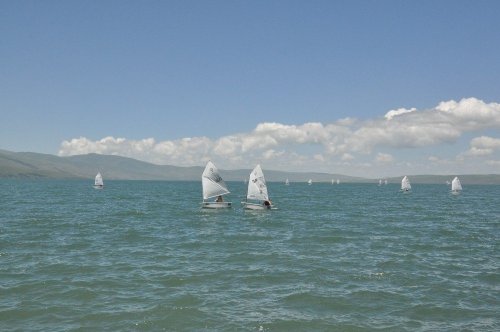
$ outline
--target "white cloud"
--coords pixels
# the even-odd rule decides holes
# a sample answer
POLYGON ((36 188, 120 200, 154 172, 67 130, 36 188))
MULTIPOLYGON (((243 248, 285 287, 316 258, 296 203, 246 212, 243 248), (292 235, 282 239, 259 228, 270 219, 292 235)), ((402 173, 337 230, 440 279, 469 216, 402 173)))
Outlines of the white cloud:
POLYGON ((320 162, 324 162, 325 160, 324 156, 321 154, 316 154, 313 156, 315 160, 320 162))
POLYGON ((488 165, 497 167, 500 166, 500 160, 489 160, 485 162, 488 164, 488 165))
POLYGON ((352 154, 346 153, 345 153, 341 156, 341 160, 344 161, 350 161, 355 159, 355 158, 352 154))
MULTIPOLYGON (((287 168, 318 169, 317 164, 327 168, 336 165, 353 165, 353 160, 357 160, 357 165, 368 165, 370 156, 379 165, 392 163, 398 150, 403 150, 434 147, 444 143, 455 143, 464 133, 475 132, 500 127, 500 103, 486 103, 473 97, 461 100, 441 102, 434 108, 423 110, 401 108, 387 112, 383 117, 364 120, 350 118, 342 119, 327 124, 315 122, 293 125, 272 122, 257 124, 254 130, 244 133, 237 133, 212 139, 203 136, 160 141, 150 138, 139 140, 109 137, 94 141, 84 137, 67 140, 61 143, 59 155, 64 156, 79 154, 93 153, 122 155, 161 164, 192 165, 201 165, 208 159, 223 161, 229 167, 242 167, 265 159, 282 169, 287 168), (379 153, 372 157, 373 151, 379 148, 391 150, 391 154, 379 153)), ((469 156, 488 155, 499 149, 499 139, 482 136, 471 140, 470 150, 464 154, 469 156)))
POLYGON ((264 151, 262 155, 264 159, 270 159, 282 157, 285 152, 283 151, 276 151, 273 149, 269 149, 271 150, 264 151))
POLYGON ((471 142, 471 146, 480 149, 484 149, 493 151, 494 150, 499 150, 500 148, 500 139, 485 136, 481 136, 481 137, 474 138, 471 142))
POLYGON ((455 142, 464 132, 469 132, 492 128, 500 128, 500 104, 494 103, 487 104, 480 100, 473 98, 467 98, 458 102, 452 101, 440 103, 436 108, 422 111, 402 109, 388 112, 383 119, 377 119, 363 122, 353 133, 345 138, 345 148, 358 152, 370 153, 374 147, 413 148, 433 146, 438 144, 455 142))
POLYGON ((496 150, 500 150, 500 139, 484 136, 480 136, 482 137, 477 137, 471 140, 470 145, 470 149, 463 154, 466 156, 485 156, 493 154, 496 150))
POLYGON ((443 164, 450 163, 450 160, 449 160, 435 156, 430 156, 426 159, 432 163, 439 164, 443 164))
POLYGON ((376 160, 377 163, 382 164, 392 163, 394 160, 393 156, 389 154, 383 153, 378 153, 375 160, 376 160))
POLYGON ((427 158, 429 159, 428 160, 432 162, 440 162, 441 159, 435 156, 431 156, 427 158))
POLYGON ((410 113, 418 110, 415 108, 408 109, 402 108, 396 110, 392 110, 386 113, 384 117, 388 120, 390 120, 395 117, 406 113, 410 113))
POLYGON ((213 151, 217 154, 222 156, 227 155, 227 156, 234 155, 237 151, 241 150, 241 143, 237 136, 227 136, 219 139, 214 143, 214 147, 213 151))

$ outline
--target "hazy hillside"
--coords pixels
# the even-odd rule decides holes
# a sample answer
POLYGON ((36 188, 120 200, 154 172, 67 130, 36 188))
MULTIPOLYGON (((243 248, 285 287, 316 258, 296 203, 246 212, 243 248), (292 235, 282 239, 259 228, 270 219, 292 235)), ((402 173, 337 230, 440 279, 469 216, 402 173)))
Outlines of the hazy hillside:
MULTIPOLYGON (((115 179, 134 180, 199 180, 204 167, 182 167, 166 165, 157 165, 125 157, 93 154, 64 157, 52 155, 27 152, 13 152, 0 150, 0 178, 86 178, 93 179, 98 170, 102 173, 105 180, 115 179)), ((370 182, 377 183, 379 179, 369 179, 357 177, 352 177, 339 174, 288 172, 264 169, 267 181, 283 181, 287 178, 292 182, 304 182, 311 178, 315 182, 329 182, 333 179, 339 179, 341 183, 346 182, 370 182)), ((500 174, 495 175, 459 175, 463 184, 500 184, 500 174)), ((444 183, 451 180, 454 175, 417 175, 409 176, 412 184, 425 183, 444 183)), ((248 178, 250 169, 230 170, 220 169, 221 173, 226 181, 242 181, 248 178)), ((389 183, 400 183, 401 176, 388 179, 389 183)))
POLYGON ((106 179, 152 180, 156 179, 169 180, 188 180, 198 178, 202 171, 202 167, 187 167, 161 166, 148 163, 125 157, 92 154, 67 157, 60 157, 52 155, 33 153, 17 153, 0 150, 0 177, 72 178, 93 178, 99 170, 106 179))
MULTIPOLYGON (((0 177, 19 178, 93 178, 99 170, 105 179, 148 180, 199 180, 203 171, 203 167, 182 167, 152 164, 125 157, 93 154, 64 157, 44 154, 19 152, 19 153, 0 150, 0 177)), ((270 181, 283 181, 288 177, 292 182, 305 181, 310 178, 315 182, 330 181, 334 178, 344 182, 360 182, 367 181, 366 179, 339 175, 334 175, 323 173, 299 173, 265 170, 266 178, 270 181)), ((242 181, 247 178, 251 169, 231 170, 220 170, 226 181, 242 181)))

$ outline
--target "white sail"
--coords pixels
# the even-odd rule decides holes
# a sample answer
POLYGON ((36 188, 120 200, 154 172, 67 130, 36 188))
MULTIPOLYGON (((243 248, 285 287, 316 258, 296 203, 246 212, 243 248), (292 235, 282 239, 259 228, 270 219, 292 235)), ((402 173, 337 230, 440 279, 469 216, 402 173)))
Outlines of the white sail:
POLYGON ((256 200, 260 200, 265 201, 269 200, 267 188, 266 183, 263 172, 260 166, 261 165, 257 165, 250 174, 250 176, 248 184, 247 199, 256 200))
POLYGON ((285 182, 285 185, 289 185, 289 179, 287 178, 285 182))
POLYGON ((407 176, 404 176, 403 180, 402 178, 401 186, 401 190, 405 191, 409 191, 411 189, 411 185, 409 180, 407 176))
POLYGON ((384 182, 385 185, 389 184, 388 183, 387 179, 385 179, 384 182))
POLYGON ((336 184, 339 184, 340 182, 340 180, 338 178, 336 181, 336 184))
POLYGON ((225 183, 222 178, 219 174, 218 170, 214 164, 210 160, 206 166, 204 171, 202 175, 203 199, 205 200, 214 197, 230 193, 225 183))
POLYGON ((452 181, 451 186, 451 190, 454 191, 461 191, 462 189, 462 187, 459 179, 457 178, 459 177, 455 177, 452 181))
POLYGON ((381 186, 382 184, 382 179, 379 179, 379 181, 378 185, 381 186))
POLYGON ((307 185, 311 185, 312 183, 312 179, 309 179, 307 183, 309 184, 307 185))
POLYGON ((103 184, 103 180, 102 176, 100 172, 98 172, 95 178, 95 184, 93 185, 101 187, 105 184, 103 184))

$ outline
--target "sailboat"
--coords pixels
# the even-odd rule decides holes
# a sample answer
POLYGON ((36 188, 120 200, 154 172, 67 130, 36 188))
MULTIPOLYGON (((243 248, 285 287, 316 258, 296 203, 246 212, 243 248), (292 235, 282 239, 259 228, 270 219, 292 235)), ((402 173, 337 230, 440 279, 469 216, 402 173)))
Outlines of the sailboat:
POLYGON ((202 175, 202 179, 203 197, 202 208, 209 208, 213 209, 222 208, 231 208, 231 202, 224 201, 223 196, 230 193, 225 183, 222 178, 219 174, 218 170, 214 164, 209 160, 206 166, 202 175), (209 200, 216 197, 218 198, 215 200, 209 200))
POLYGON ((382 184, 382 179, 379 179, 378 186, 381 186, 382 184))
POLYGON ((242 202, 244 209, 255 210, 262 210, 274 208, 269 198, 267 187, 263 172, 260 165, 257 165, 250 174, 248 184, 247 197, 245 202, 242 202))
POLYGON ((387 179, 385 179, 384 182, 385 185, 389 184, 388 183, 387 179))
POLYGON ((407 176, 404 176, 401 183, 401 191, 406 192, 410 192, 411 190, 411 185, 409 180, 407 176))
POLYGON ((336 181, 337 186, 339 183, 340 185, 340 180, 338 178, 336 181))
POLYGON ((100 172, 99 171, 95 177, 94 189, 103 189, 104 185, 102 176, 100 172))
POLYGON ((287 178, 285 181, 285 185, 287 185, 288 187, 289 183, 289 179, 287 178))
POLYGON ((461 190, 462 192, 462 187, 459 179, 457 178, 459 177, 455 177, 452 181, 451 186, 451 190, 452 194, 460 194, 461 190))
POLYGON ((307 182, 308 185, 312 185, 312 179, 309 179, 307 182))

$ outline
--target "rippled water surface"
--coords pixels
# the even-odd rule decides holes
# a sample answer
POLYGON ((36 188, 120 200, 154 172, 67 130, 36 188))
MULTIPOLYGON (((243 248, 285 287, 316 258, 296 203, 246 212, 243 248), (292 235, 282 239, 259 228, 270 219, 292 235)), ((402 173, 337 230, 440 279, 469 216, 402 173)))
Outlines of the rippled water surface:
POLYGON ((244 183, 229 183, 233 208, 226 211, 204 211, 200 209, 201 184, 196 182, 108 181, 104 190, 95 190, 85 181, 48 181, 0 180, 0 331, 11 331, 374 331, 500 331, 500 186, 465 186, 460 196, 450 195, 446 185, 415 185, 411 194, 398 193, 398 185, 344 184, 268 184, 271 197, 279 210, 246 213, 240 206, 246 190, 244 183))

